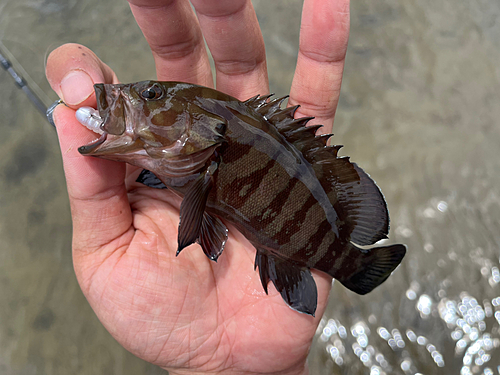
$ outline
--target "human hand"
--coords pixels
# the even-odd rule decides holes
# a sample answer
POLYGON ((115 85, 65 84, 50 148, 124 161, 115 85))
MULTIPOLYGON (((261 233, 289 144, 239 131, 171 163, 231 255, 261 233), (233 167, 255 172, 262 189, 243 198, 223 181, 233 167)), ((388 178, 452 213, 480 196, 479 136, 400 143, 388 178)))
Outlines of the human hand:
MULTIPOLYGON (((70 107, 58 106, 54 113, 61 147, 73 220, 73 254, 75 270, 80 286, 100 320, 118 342, 137 356, 175 373, 261 373, 300 374, 308 372, 305 363, 315 330, 326 305, 332 278, 322 273, 312 270, 318 289, 318 305, 316 318, 291 310, 271 284, 267 296, 253 267, 255 248, 232 227, 224 252, 217 263, 211 262, 197 245, 187 248, 176 258, 180 200, 168 191, 148 188, 135 182, 139 170, 125 164, 81 156, 76 149, 97 137, 79 124, 74 117, 75 108, 96 105, 92 84, 97 83, 119 83, 114 73, 87 48, 72 44, 60 47, 50 55, 47 64, 47 76, 53 88, 70 107)), ((159 80, 173 80, 214 86, 203 40, 204 36, 215 60, 217 89, 243 100, 269 91, 264 46, 258 23, 250 1, 193 0, 197 18, 186 1, 146 0, 130 0, 132 11, 153 52, 159 80)), ((324 133, 331 130, 339 93, 349 28, 349 5, 347 0, 304 0, 299 56, 289 101, 290 105, 301 104, 296 116, 316 116, 315 123, 325 124, 324 133)))

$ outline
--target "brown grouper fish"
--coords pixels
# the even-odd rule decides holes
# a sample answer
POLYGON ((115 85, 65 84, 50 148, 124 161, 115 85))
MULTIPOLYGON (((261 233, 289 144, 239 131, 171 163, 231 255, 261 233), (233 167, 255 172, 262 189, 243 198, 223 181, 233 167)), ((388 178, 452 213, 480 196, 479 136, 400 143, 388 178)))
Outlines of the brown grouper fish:
POLYGON ((215 262, 222 253, 228 234, 224 221, 231 223, 256 247, 255 267, 259 269, 261 282, 267 294, 268 281, 272 281, 286 303, 295 310, 314 315, 317 304, 317 289, 309 269, 313 268, 328 274, 356 293, 365 295, 386 280, 405 255, 406 247, 399 244, 368 249, 360 246, 371 245, 387 236, 389 228, 388 210, 383 196, 376 184, 365 172, 348 158, 336 155, 341 146, 327 146, 330 135, 315 135, 319 125, 305 127, 310 118, 293 118, 297 107, 280 108, 285 98, 271 100, 269 96, 256 96, 243 102, 210 88, 179 82, 144 81, 130 84, 95 84, 99 115, 96 130, 102 134, 98 140, 79 148, 81 154, 125 162, 145 169, 137 180, 153 188, 168 188, 183 198, 180 210, 177 254, 188 245, 197 242, 208 257, 215 262))

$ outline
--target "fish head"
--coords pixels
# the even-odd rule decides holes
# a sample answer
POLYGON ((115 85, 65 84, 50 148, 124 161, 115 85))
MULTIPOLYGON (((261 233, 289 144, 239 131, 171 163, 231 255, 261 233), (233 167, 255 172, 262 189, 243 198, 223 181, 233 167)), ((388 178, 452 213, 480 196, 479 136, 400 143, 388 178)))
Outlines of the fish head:
POLYGON ((212 154, 215 148, 223 142, 223 134, 225 130, 224 120, 200 107, 197 100, 205 88, 199 86, 175 82, 144 81, 130 84, 98 84, 94 85, 99 115, 102 121, 100 129, 103 133, 99 139, 79 148, 80 154, 95 156, 112 160, 123 161, 146 168, 151 168, 152 158, 165 160, 174 159, 206 160, 206 155, 212 154))

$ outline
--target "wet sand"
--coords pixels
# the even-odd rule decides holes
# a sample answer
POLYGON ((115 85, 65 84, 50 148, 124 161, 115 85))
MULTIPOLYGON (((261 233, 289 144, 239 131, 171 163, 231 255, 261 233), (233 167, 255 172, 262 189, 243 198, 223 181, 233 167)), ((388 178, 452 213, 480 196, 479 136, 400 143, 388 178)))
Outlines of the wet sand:
MULTIPOLYGON (((424 2, 386 0, 378 2, 362 0, 351 5, 351 33, 340 103, 334 128, 333 142, 345 145, 342 152, 363 167, 377 182, 385 194, 391 214, 390 242, 405 242, 410 250, 402 265, 384 285, 365 297, 355 295, 336 283, 310 356, 311 374, 499 374, 500 359, 500 273, 499 269, 500 219, 500 4, 497 0, 424 2)), ((55 133, 5 71, 0 69, 0 123, 2 130, 0 145, 0 369, 1 375, 62 374, 161 374, 165 372, 132 356, 114 341, 98 321, 78 287, 71 262, 71 225, 62 166, 55 133)), ((156 76, 150 51, 125 2, 71 1, 5 1, 0 2, 0 40, 47 95, 46 104, 56 99, 43 75, 46 53, 66 41, 86 44, 114 69, 122 81, 135 81, 156 76)), ((288 94, 296 58, 301 1, 254 1, 266 44, 272 93, 288 94)))

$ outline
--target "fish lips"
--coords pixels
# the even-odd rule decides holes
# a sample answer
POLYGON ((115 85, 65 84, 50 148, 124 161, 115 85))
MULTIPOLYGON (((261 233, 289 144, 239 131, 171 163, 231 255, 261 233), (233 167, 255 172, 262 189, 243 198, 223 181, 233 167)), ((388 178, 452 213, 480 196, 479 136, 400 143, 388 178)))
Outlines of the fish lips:
POLYGON ((119 137, 109 141, 108 135, 120 136, 124 135, 124 138, 130 138, 123 134, 126 132, 126 117, 125 101, 121 93, 124 85, 104 84, 95 84, 94 87, 99 114, 103 121, 100 127, 103 133, 99 138, 86 145, 79 147, 78 151, 84 155, 94 155, 96 156, 115 152, 119 149, 123 152, 131 142, 130 139, 121 139, 119 137), (105 147, 100 147, 107 141, 105 147))

